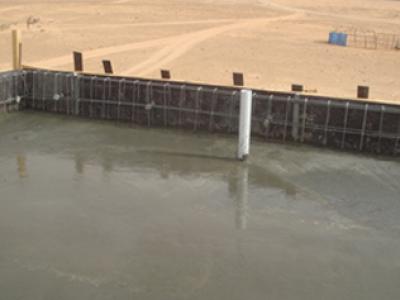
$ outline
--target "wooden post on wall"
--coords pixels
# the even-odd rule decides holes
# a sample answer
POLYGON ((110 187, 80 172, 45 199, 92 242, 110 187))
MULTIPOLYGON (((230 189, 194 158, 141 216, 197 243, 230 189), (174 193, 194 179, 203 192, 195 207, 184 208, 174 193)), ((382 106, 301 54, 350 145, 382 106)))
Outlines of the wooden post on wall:
POLYGON ((103 64, 104 72, 107 74, 113 74, 113 68, 110 60, 103 60, 102 62, 103 64))
POLYGON ((304 88, 303 85, 297 84, 292 84, 291 89, 292 92, 304 92, 304 88))
POLYGON ((17 70, 21 69, 22 63, 21 64, 22 56, 22 51, 21 34, 19 30, 17 29, 13 30, 12 31, 12 61, 13 69, 16 70, 17 70))
POLYGON ((357 98, 366 99, 370 98, 369 97, 369 86, 358 86, 357 89, 357 98))
POLYGON ((161 78, 167 80, 171 79, 171 74, 169 70, 162 69, 161 71, 160 69, 161 77, 161 78))
POLYGON ((77 72, 83 72, 83 60, 82 53, 75 51, 73 52, 74 66, 74 71, 77 72))
POLYGON ((235 72, 233 74, 233 84, 236 86, 244 86, 244 77, 243 73, 235 72))

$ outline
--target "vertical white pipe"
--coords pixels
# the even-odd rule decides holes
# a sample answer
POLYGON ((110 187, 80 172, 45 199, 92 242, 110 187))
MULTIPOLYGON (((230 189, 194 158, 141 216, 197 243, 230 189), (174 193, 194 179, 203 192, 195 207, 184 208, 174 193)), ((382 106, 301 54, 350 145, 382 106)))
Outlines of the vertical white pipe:
POLYGON ((252 90, 241 90, 240 97, 240 105, 239 128, 238 152, 238 160, 244 160, 248 158, 250 146, 251 128, 252 104, 252 90))

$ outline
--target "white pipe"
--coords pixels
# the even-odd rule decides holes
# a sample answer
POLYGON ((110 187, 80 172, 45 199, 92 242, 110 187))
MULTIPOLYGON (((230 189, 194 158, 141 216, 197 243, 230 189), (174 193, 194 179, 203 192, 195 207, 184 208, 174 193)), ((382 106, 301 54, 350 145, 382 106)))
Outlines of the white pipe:
POLYGON ((240 105, 239 128, 238 152, 238 160, 244 160, 248 157, 249 153, 250 146, 251 128, 252 104, 252 90, 241 90, 240 95, 240 105))

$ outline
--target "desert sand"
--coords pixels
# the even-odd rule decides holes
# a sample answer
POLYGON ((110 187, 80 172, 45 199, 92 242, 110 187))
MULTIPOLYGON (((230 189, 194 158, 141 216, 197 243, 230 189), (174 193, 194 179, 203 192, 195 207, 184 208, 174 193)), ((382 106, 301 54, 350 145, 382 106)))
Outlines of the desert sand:
POLYGON ((10 30, 18 27, 23 31, 23 64, 32 66, 63 70, 72 70, 72 50, 82 51, 85 59, 85 70, 89 72, 102 72, 101 59, 111 59, 116 74, 158 78, 161 68, 171 69, 173 79, 221 84, 231 84, 233 71, 244 72, 246 85, 250 87, 288 91, 292 83, 304 84, 306 90, 316 90, 316 94, 346 97, 355 97, 357 85, 370 85, 372 99, 400 100, 400 51, 390 50, 371 50, 329 45, 327 42, 329 31, 349 27, 388 33, 400 34, 400 1, 392 0, 291 0, 110 0, 106 1, 94 0, 28 0, 0 0, 0 70, 11 69, 10 30))

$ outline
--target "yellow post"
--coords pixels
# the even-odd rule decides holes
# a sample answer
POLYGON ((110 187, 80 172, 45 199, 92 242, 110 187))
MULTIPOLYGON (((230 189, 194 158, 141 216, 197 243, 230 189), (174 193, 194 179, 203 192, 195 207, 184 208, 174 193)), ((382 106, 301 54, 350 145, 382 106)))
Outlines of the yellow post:
POLYGON ((17 28, 16 30, 12 30, 12 47, 13 65, 13 69, 16 70, 21 69, 21 48, 22 50, 21 36, 20 32, 17 28))

